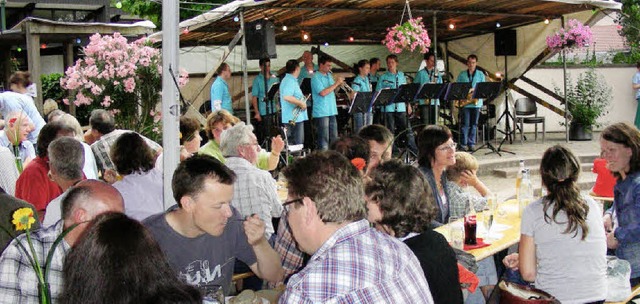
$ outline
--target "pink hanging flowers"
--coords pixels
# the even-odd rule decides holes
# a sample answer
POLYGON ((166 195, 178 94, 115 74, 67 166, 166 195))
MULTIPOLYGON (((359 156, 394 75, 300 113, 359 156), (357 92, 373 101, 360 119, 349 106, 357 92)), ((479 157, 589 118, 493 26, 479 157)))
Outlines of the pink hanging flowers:
POLYGON ((393 54, 398 54, 405 50, 412 52, 419 48, 420 53, 426 53, 431 44, 431 40, 420 16, 417 18, 411 18, 402 24, 397 24, 393 27, 387 29, 387 34, 385 38, 382 42, 393 54))
POLYGON ((570 49, 588 47, 593 41, 593 36, 590 27, 585 25, 576 19, 570 19, 567 24, 567 28, 562 28, 554 34, 547 37, 546 39, 548 48, 554 51, 560 51, 564 49, 570 49))

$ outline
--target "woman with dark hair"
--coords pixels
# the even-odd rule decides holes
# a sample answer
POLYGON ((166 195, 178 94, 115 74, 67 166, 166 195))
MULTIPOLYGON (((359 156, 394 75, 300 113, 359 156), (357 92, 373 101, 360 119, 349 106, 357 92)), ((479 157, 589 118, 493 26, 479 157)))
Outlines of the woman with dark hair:
POLYGON ((367 142, 362 138, 356 135, 347 135, 339 138, 330 145, 330 150, 334 150, 343 155, 357 168, 360 174, 364 176, 367 165, 367 161, 369 158, 369 148, 367 142))
POLYGON ((437 191, 432 192, 434 196, 438 210, 434 220, 443 224, 447 223, 449 216, 449 195, 447 187, 448 181, 445 171, 448 166, 453 166, 456 161, 455 155, 456 149, 456 144, 453 140, 451 131, 446 126, 440 125, 429 125, 418 134, 418 162, 421 170, 426 177, 432 189, 437 191))
POLYGON ((365 195, 368 211, 368 220, 375 225, 378 230, 400 239, 412 250, 419 260, 428 283, 435 303, 462 303, 463 301, 455 253, 444 237, 431 229, 431 223, 435 209, 432 191, 425 178, 417 168, 404 164, 396 160, 391 160, 380 165, 372 172, 370 181, 365 184, 365 195))
POLYGON ((607 248, 615 249, 615 253, 618 258, 626 260, 631 264, 631 286, 640 285, 640 130, 628 123, 621 122, 609 126, 602 131, 600 140, 601 152, 602 157, 607 161, 607 167, 617 179, 614 189, 614 202, 612 207, 604 213, 604 226, 607 233, 607 248), (613 213, 617 218, 617 228, 613 223, 613 213))
POLYGON ((184 160, 184 158, 189 157, 197 153, 200 148, 200 146, 202 139, 200 136, 200 123, 196 119, 191 117, 181 116, 179 125, 180 133, 181 156, 181 160, 184 160))
MULTIPOLYGON (((354 91, 359 92, 372 92, 372 86, 368 76, 370 72, 370 64, 368 60, 364 59, 359 61, 356 65, 357 71, 355 71, 356 75, 351 85, 354 91)), ((356 133, 364 126, 371 125, 373 121, 373 117, 370 107, 365 113, 359 112, 353 114, 354 124, 354 133, 356 133)))
POLYGON ((110 151, 110 156, 116 168, 117 172, 122 178, 114 183, 113 185, 121 194, 124 200, 125 214, 133 218, 141 221, 151 215, 164 211, 163 204, 163 179, 161 171, 155 169, 155 152, 149 147, 141 136, 134 132, 130 132, 121 135, 115 142, 110 151))
POLYGON ((28 93, 28 87, 32 85, 29 72, 17 71, 9 78, 10 88, 11 91, 7 91, 0 93, 0 110, 3 118, 7 118, 10 113, 17 112, 25 113, 35 128, 29 133, 27 139, 35 145, 40 131, 45 126, 45 121, 36 108, 33 98, 28 93))
POLYGON ((535 287, 545 291, 557 298, 561 303, 603 303, 607 293, 606 282, 606 253, 605 232, 597 203, 589 197, 583 197, 577 184, 581 168, 580 163, 570 150, 557 144, 546 150, 541 161, 540 170, 543 185, 548 191, 547 195, 527 206, 522 213, 520 246, 518 252, 505 257, 504 264, 514 270, 518 270, 525 281, 535 282, 535 287))
POLYGON ((59 303, 192 303, 202 304, 202 298, 197 289, 179 281, 158 245, 144 226, 137 221, 121 213, 110 212, 98 216, 93 220, 85 233, 66 258, 63 270, 63 291, 59 303))

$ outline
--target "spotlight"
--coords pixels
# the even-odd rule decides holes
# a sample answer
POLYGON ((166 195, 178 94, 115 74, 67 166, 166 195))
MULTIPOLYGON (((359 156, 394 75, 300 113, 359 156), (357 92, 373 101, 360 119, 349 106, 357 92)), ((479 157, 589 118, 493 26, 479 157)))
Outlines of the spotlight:
POLYGON ((238 16, 234 16, 233 21, 235 22, 239 22, 239 17, 238 16))
POLYGON ((42 48, 40 49, 46 49, 47 48, 47 44, 46 43, 42 43, 40 47, 42 48))
POLYGON ((329 44, 330 43, 326 42, 325 41, 324 46, 329 46, 329 44))
POLYGON ((82 42, 81 38, 76 38, 76 44, 81 44, 82 42))
POLYGON ((500 28, 501 26, 502 25, 498 22, 496 22, 496 26, 495 24, 496 28, 500 28))
POLYGON ((282 28, 283 31, 287 31, 287 29, 288 29, 286 25, 283 25, 282 28))
POLYGON ((544 21, 544 24, 549 24, 550 22, 550 21, 547 17, 544 21))
POLYGON ((121 9, 122 8, 122 4, 121 1, 118 1, 115 5, 116 8, 121 9))
POLYGON ((354 38, 355 37, 351 36, 348 38, 349 42, 354 42, 354 38))
POLYGON ((17 52, 22 52, 22 48, 20 47, 18 47, 17 50, 17 52))
POLYGON ((451 30, 455 29, 455 25, 452 23, 450 23, 448 27, 449 27, 450 31, 451 30))
POLYGON ((500 72, 496 72, 495 75, 497 78, 502 78, 502 73, 500 72))
POLYGON ((309 35, 306 33, 304 33, 302 37, 304 41, 308 41, 309 39, 309 35))

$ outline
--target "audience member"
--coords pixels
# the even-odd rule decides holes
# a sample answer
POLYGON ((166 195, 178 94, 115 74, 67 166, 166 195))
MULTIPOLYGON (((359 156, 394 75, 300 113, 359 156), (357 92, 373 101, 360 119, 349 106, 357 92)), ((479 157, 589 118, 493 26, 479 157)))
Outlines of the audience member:
POLYGON ((16 166, 16 160, 15 156, 11 150, 6 147, 0 146, 0 188, 4 189, 6 193, 12 196, 15 196, 15 185, 18 178, 19 174, 18 170, 16 166))
POLYGON ((504 261, 506 266, 519 271, 524 281, 535 282, 535 287, 545 291, 557 298, 562 303, 603 303, 607 295, 606 275, 607 271, 605 231, 597 202, 587 196, 581 196, 578 182, 581 164, 571 151, 564 147, 557 145, 546 150, 539 165, 543 186, 547 188, 548 194, 527 206, 522 213, 521 234, 518 252, 505 257, 504 261))
MULTIPOLYGON (((57 244, 50 262, 48 280, 50 287, 52 302, 56 303, 63 287, 63 266, 64 260, 70 248, 74 246, 87 227, 88 222, 96 216, 107 211, 123 212, 122 198, 115 188, 103 182, 95 180, 87 180, 79 183, 71 190, 62 202, 62 220, 53 226, 35 231, 29 236, 40 265, 44 265, 47 253, 51 251, 55 241, 62 232, 73 225, 79 224, 64 236, 63 241, 57 244)), ((0 303, 39 303, 39 293, 37 275, 26 253, 17 243, 27 244, 25 234, 19 236, 10 243, 0 257, 0 303)))
POLYGON ((124 213, 133 218, 141 221, 150 216, 164 211, 163 201, 164 197, 163 192, 163 176, 161 172, 154 168, 155 163, 154 152, 147 144, 142 137, 142 136, 134 132, 129 132, 119 136, 112 147, 110 156, 116 168, 117 173, 123 178, 113 184, 123 197, 125 210, 124 213))
POLYGON ((47 205, 43 223, 43 227, 48 227, 53 225, 61 219, 61 202, 67 194, 70 188, 84 179, 82 170, 84 162, 84 151, 81 143, 74 138, 70 137, 62 137, 53 141, 48 147, 49 167, 48 177, 60 187, 63 193, 54 199, 47 205))
POLYGON ((372 172, 371 179, 365 185, 365 198, 367 202, 368 214, 368 220, 380 231, 402 240, 413 252, 419 260, 433 295, 434 303, 462 303, 463 299, 461 287, 459 281, 456 254, 442 234, 431 230, 431 223, 435 209, 435 204, 431 189, 425 178, 417 168, 404 164, 397 160, 393 160, 380 165, 372 172))
POLYGON ((23 164, 23 168, 36 157, 35 152, 34 145, 31 141, 27 140, 27 137, 33 129, 33 124, 31 124, 28 118, 24 113, 18 112, 13 112, 4 117, 6 120, 6 125, 4 129, 0 131, 0 146, 9 148, 13 154, 16 141, 19 143, 18 147, 20 156, 23 164))
POLYGON ((215 284, 223 286, 225 294, 229 294, 234 262, 237 258, 247 264, 258 277, 275 283, 282 280, 282 268, 277 254, 271 247, 265 237, 265 223, 256 215, 243 220, 237 210, 230 205, 234 189, 235 173, 210 156, 194 156, 180 163, 174 173, 172 183, 173 193, 178 208, 173 208, 166 212, 149 217, 143 222, 149 229, 167 257, 172 268, 184 282, 201 287, 208 284, 215 284))
POLYGON ((200 136, 200 124, 195 118, 184 116, 180 117, 180 144, 186 151, 190 156, 197 153, 200 148, 200 146, 202 139, 200 136))
POLYGON ((82 128, 79 122, 74 116, 67 113, 61 113, 63 114, 49 119, 51 121, 60 121, 65 124, 72 127, 75 131, 75 138, 82 143, 84 151, 84 157, 85 161, 84 163, 83 172, 87 179, 98 179, 98 170, 95 157, 91 148, 89 144, 85 143, 84 140, 82 128))
MULTIPOLYGON (((14 236, 23 233, 24 231, 19 231, 15 229, 15 226, 12 222, 12 216, 15 211, 21 208, 28 208, 32 209, 33 214, 36 214, 35 210, 32 205, 22 200, 16 198, 6 193, 4 189, 0 188, 0 226, 7 228, 14 236)), ((13 238, 2 230, 0 233, 0 255, 3 251, 13 238)), ((34 231, 40 227, 39 221, 37 221, 31 226, 34 231)))
POLYGON ((364 176, 368 159, 369 161, 369 147, 366 141, 360 137, 356 135, 348 135, 339 138, 330 145, 330 149, 339 153, 343 155, 357 168, 360 173, 364 176))
POLYGON ((367 175, 382 162, 391 159, 392 155, 392 148, 394 137, 390 130, 382 125, 376 124, 363 127, 357 134, 367 142, 369 147, 369 155, 368 166, 366 170, 367 175))
POLYGON ((450 217, 464 217, 470 208, 470 203, 473 203, 474 209, 479 212, 483 210, 487 203, 487 196, 490 192, 486 185, 477 177, 477 172, 479 165, 476 159, 472 154, 465 152, 455 152, 455 165, 447 167, 446 174, 449 182, 447 186, 450 200, 449 204, 450 208, 450 217), (479 195, 465 191, 465 187, 472 187, 477 191, 479 195))
POLYGON ((48 147, 51 142, 57 138, 65 136, 72 137, 74 133, 73 129, 60 122, 50 122, 45 125, 40 132, 37 144, 37 157, 25 167, 23 172, 20 175, 16 183, 16 197, 24 200, 32 204, 36 209, 41 222, 44 218, 46 208, 50 201, 62 194, 62 191, 58 185, 48 177, 49 169, 48 147))
POLYGON ((182 282, 176 277, 158 245, 144 226, 137 221, 121 213, 110 212, 98 216, 90 223, 88 229, 70 252, 65 262, 63 270, 63 289, 59 303, 183 303, 202 304, 202 298, 197 289, 182 282))
POLYGON ((9 79, 10 87, 11 91, 7 91, 0 93, 0 112, 5 119, 5 120, 9 121, 9 116, 14 112, 24 113, 28 119, 32 127, 28 133, 27 138, 29 141, 35 145, 40 131, 46 123, 36 108, 33 98, 27 94, 27 88, 33 84, 30 79, 30 72, 16 71, 9 79))
POLYGON ((288 182, 288 200, 283 204, 291 230, 299 248, 312 256, 305 268, 290 278, 285 291, 280 299, 280 303, 324 302, 357 303, 434 303, 424 274, 416 257, 407 246, 398 240, 371 228, 367 220, 362 179, 357 171, 345 157, 334 151, 315 152, 285 168, 284 174, 288 182))

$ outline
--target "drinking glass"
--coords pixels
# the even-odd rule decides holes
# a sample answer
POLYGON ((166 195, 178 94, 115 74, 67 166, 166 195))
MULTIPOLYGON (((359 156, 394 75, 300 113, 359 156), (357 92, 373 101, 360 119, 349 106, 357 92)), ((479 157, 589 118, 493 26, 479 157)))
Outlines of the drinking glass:
POLYGON ((449 227, 449 231, 451 246, 458 249, 463 250, 464 246, 464 237, 465 235, 464 230, 464 226, 463 222, 460 218, 456 217, 450 217, 448 223, 449 227))
POLYGON ((486 232, 484 238, 487 242, 490 238, 490 231, 493 223, 494 217, 494 212, 492 208, 488 205, 483 209, 483 216, 482 218, 484 227, 486 232))

